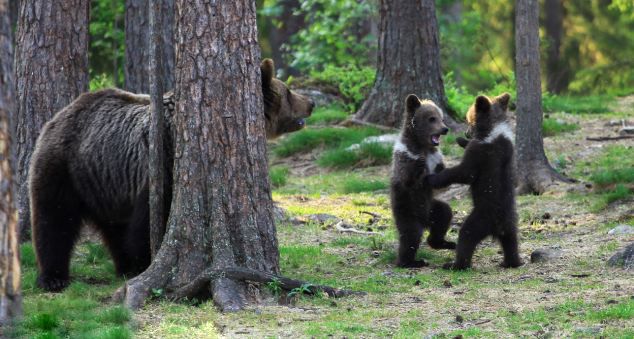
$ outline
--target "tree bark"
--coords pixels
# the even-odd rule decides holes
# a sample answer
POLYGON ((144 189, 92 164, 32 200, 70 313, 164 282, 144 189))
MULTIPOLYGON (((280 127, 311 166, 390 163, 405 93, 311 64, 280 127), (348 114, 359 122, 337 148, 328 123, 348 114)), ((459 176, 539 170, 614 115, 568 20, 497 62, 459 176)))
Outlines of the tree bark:
POLYGON ((538 0, 518 0, 516 4, 516 49, 517 115, 516 141, 517 157, 517 170, 520 194, 529 193, 541 194, 551 185, 559 181, 571 181, 557 173, 550 165, 544 151, 542 132, 543 115, 541 106, 542 100, 540 72, 539 33, 538 19, 539 13, 538 0))
MULTIPOLYGON (((0 157, 0 288, 0 326, 8 324, 21 314, 20 269, 18 247, 18 235, 16 224, 12 190, 13 190, 12 173, 10 162, 11 157, 9 147, 10 143, 9 122, 10 117, 14 114, 15 87, 13 67, 13 42, 9 3, 9 0, 0 0, 0 157)), ((0 327, 0 336, 2 336, 2 331, 0 327)))
POLYGON ((399 1, 395 0, 381 0, 379 6, 380 13, 379 44, 376 81, 369 96, 355 116, 355 119, 392 127, 400 127, 404 106, 404 102, 407 95, 413 93, 423 98, 432 100, 445 111, 449 113, 446 117, 448 126, 455 129, 458 125, 451 116, 454 112, 450 111, 447 102, 441 73, 439 39, 434 0, 399 1))
POLYGON ((548 39, 548 44, 546 54, 546 68, 547 90, 552 93, 559 94, 567 88, 569 80, 569 72, 565 64, 561 59, 560 54, 562 40, 564 33, 563 21, 564 17, 564 9, 561 0, 545 0, 544 6, 545 10, 545 17, 544 26, 546 35, 548 39))
MULTIPOLYGON (((150 41, 149 18, 149 7, 148 0, 126 0, 125 27, 125 40, 126 44, 125 55, 125 89, 135 93, 149 93, 150 89, 149 68, 149 47, 150 41)), ((162 6, 161 10, 163 14, 162 19, 162 26, 163 50, 162 57, 163 63, 161 72, 163 85, 168 90, 173 88, 174 84, 174 63, 175 59, 174 48, 174 20, 175 15, 174 0, 152 0, 152 2, 162 6)))
MULTIPOLYGON (((151 288, 177 289, 190 283, 208 268, 242 267, 275 274, 279 271, 279 257, 272 211, 273 206, 268 176, 259 60, 260 56, 257 37, 255 0, 248 0, 199 2, 194 0, 178 0, 177 7, 176 113, 175 118, 176 141, 172 203, 163 244, 149 268, 140 275, 128 282, 123 291, 126 305, 133 308, 140 307, 151 288)), ((225 311, 239 310, 248 300, 246 284, 226 277, 211 280, 209 288, 215 302, 225 311)))
POLYGON ((150 93, 151 99, 150 109, 149 154, 149 191, 150 225, 150 241, 152 258, 154 258, 160 247, 165 230, 163 214, 164 195, 163 148, 163 97, 162 54, 163 50, 162 37, 162 5, 157 1, 151 1, 149 9, 149 21, 150 37, 149 60, 150 93))
POLYGON ((27 181, 29 162, 35 143, 41 128, 56 112, 67 105, 80 94, 88 90, 88 42, 89 0, 52 0, 44 1, 20 1, 20 13, 18 22, 16 55, 17 105, 17 119, 14 132, 13 152, 17 157, 17 172, 19 187, 17 194, 18 203, 19 227, 22 236, 26 236, 30 227, 27 181))

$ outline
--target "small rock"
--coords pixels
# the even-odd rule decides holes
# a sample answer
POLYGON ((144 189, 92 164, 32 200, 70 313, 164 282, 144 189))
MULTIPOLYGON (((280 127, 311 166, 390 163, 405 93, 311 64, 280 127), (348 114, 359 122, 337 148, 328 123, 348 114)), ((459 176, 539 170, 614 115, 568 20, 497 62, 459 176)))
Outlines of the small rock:
POLYGON ((276 223, 279 223, 284 222, 289 220, 289 218, 286 212, 286 210, 278 206, 274 205, 273 210, 273 216, 276 223))
POLYGON ((446 280, 443 282, 443 286, 447 288, 449 288, 453 287, 452 283, 448 280, 446 280))
POLYGON ((618 304, 618 301, 617 301, 613 299, 610 299, 605 302, 608 304, 618 304))
POLYGON ((608 230, 608 235, 625 235, 634 234, 634 227, 633 227, 629 225, 621 224, 619 225, 618 225, 614 228, 609 231, 608 230))
POLYGON ((463 323, 464 319, 463 316, 459 315, 457 315, 455 319, 457 321, 455 322, 462 323, 463 323))
POLYGON ((323 213, 319 213, 317 214, 313 214, 306 217, 309 221, 316 223, 320 225, 331 225, 340 221, 341 220, 337 217, 333 215, 323 213))
POLYGON ((542 216, 542 219, 547 220, 551 218, 551 214, 549 212, 545 212, 542 216))
POLYGON ((620 267, 627 270, 631 270, 634 269, 634 243, 631 243, 622 250, 614 254, 608 261, 608 265, 615 267, 620 267))
POLYGON ((307 96, 312 99, 317 107, 322 106, 326 106, 338 100, 338 98, 334 95, 320 91, 320 90, 309 88, 304 88, 302 89, 295 89, 294 91, 299 94, 307 96))
POLYGON ((599 334, 602 332, 602 328, 598 326, 593 326, 595 327, 577 327, 575 328, 575 332, 576 332, 588 335, 594 335, 599 334))
POLYGON ((562 256, 562 251, 550 248, 541 248, 536 250, 531 253, 531 263, 540 263, 549 262, 558 259, 562 256))
POLYGON ((376 258, 380 256, 380 252, 376 250, 374 251, 372 251, 372 256, 376 258))

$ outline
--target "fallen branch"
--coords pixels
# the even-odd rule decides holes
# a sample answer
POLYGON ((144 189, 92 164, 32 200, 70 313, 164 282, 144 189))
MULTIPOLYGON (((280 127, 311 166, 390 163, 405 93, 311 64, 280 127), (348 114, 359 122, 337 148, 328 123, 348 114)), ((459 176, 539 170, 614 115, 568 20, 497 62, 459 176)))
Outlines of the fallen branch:
POLYGON ((586 140, 591 141, 607 141, 616 140, 629 139, 633 139, 634 137, 634 135, 621 135, 623 136, 607 137, 586 137, 586 140))
POLYGON ((261 271, 247 268, 232 267, 223 269, 207 269, 191 282, 176 290, 167 294, 168 298, 173 299, 193 298, 210 285, 213 281, 223 278, 231 279, 237 281, 248 281, 262 283, 277 282, 282 289, 289 291, 302 287, 306 287, 306 292, 313 295, 322 292, 331 297, 338 298, 353 295, 365 295, 365 292, 354 291, 334 288, 329 286, 321 285, 313 285, 305 281, 292 279, 261 271))
POLYGON ((368 211, 359 211, 360 214, 367 214, 377 219, 382 219, 382 216, 380 214, 368 211))
POLYGON ((358 234, 365 235, 380 235, 380 233, 376 232, 368 231, 364 231, 353 228, 348 228, 343 226, 344 224, 342 220, 335 225, 335 229, 341 232, 358 234))
POLYGON ((372 123, 359 120, 355 118, 350 118, 340 123, 339 125, 346 127, 350 127, 355 125, 366 126, 372 127, 382 131, 394 133, 399 131, 399 129, 372 123))

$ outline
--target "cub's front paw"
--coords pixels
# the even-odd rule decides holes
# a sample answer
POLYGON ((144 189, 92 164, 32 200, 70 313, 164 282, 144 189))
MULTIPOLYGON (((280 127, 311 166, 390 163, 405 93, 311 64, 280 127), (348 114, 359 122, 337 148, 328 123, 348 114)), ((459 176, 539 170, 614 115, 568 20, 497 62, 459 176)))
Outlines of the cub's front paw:
POLYGON ((397 265, 398 267, 407 268, 418 268, 425 267, 429 265, 426 261, 422 260, 414 260, 412 261, 402 262, 398 262, 397 265))
POLYGON ((36 282, 37 286, 49 292, 60 292, 68 286, 70 282, 68 278, 50 277, 43 276, 39 276, 36 282))
POLYGON ((469 142, 469 140, 465 138, 461 137, 457 137, 456 140, 457 143, 460 147, 465 148, 466 148, 469 142))

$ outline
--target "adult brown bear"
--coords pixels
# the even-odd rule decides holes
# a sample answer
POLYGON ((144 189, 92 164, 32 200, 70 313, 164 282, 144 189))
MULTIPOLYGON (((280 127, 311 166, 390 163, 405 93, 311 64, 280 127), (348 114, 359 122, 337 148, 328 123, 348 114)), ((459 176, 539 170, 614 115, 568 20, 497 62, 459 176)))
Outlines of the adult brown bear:
MULTIPOLYGON (((116 89, 108 89, 84 94, 57 114, 43 127, 30 163, 29 186, 33 240, 39 268, 38 286, 48 291, 60 291, 68 285, 70 257, 82 224, 92 224, 99 230, 113 258, 118 275, 134 275, 144 270, 150 263, 148 191, 148 166, 149 96, 135 94, 116 89)), ((311 100, 292 91, 282 82, 274 77, 274 65, 269 58, 261 63, 263 97, 267 139, 301 129, 314 106, 311 100)), ((174 157, 173 95, 169 93, 164 97, 165 137, 164 147, 166 180, 164 184, 166 199, 165 212, 169 211, 172 182, 172 168, 174 157)))

